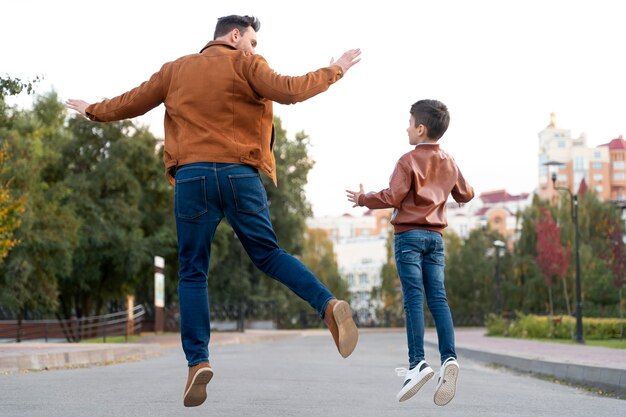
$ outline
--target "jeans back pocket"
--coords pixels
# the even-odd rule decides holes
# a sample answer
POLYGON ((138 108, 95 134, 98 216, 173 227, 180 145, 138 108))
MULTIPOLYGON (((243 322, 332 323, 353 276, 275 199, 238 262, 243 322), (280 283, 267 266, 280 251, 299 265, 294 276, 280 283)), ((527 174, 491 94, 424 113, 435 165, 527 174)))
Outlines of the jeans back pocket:
POLYGON ((257 172, 253 174, 229 175, 228 177, 230 182, 236 206, 239 212, 254 214, 264 210, 267 206, 267 195, 259 174, 257 172))
POLYGON ((201 176, 176 181, 175 196, 175 210, 177 218, 186 219, 194 219, 199 217, 208 212, 208 208, 206 190, 206 177, 201 176))

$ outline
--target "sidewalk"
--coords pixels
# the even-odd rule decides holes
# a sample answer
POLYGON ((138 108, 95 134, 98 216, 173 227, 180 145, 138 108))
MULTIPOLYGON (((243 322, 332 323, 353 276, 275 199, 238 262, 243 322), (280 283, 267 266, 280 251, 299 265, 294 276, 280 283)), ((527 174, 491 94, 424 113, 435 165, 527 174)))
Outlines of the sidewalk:
MULTIPOLYGON (((457 352, 460 356, 484 363, 501 365, 514 370, 547 376, 561 380, 614 392, 621 395, 626 395, 626 350, 582 345, 573 345, 518 339, 498 337, 486 337, 484 328, 456 328, 455 332, 457 352)), ((437 348, 437 336, 435 330, 429 329, 425 336, 425 344, 437 348)))
MULTIPOLYGON (((496 364, 520 371, 543 375, 570 382, 599 388, 626 395, 626 350, 579 345, 571 345, 484 336, 485 330, 481 328, 456 328, 457 353, 462 357, 489 364, 496 364)), ((163 349, 180 348, 180 335, 176 334, 144 335, 138 343, 118 344, 18 343, 0 345, 0 374, 16 372, 102 364, 145 359, 159 354, 163 349)), ((212 332, 210 346, 252 343, 289 337, 314 336, 327 336, 327 330, 247 330, 243 333, 227 332, 212 332)), ((425 338, 426 345, 437 348, 436 331, 428 328, 425 338)), ((362 338, 373 332, 404 332, 404 329, 361 329, 362 338)))
MULTIPOLYGON (((0 375, 15 372, 22 372, 107 364, 141 360, 160 355, 162 349, 175 348, 180 348, 180 334, 169 334, 157 335, 150 334, 142 336, 138 343, 87 343, 83 344, 32 342, 10 343, 0 343, 0 375)), ((286 337, 294 337, 302 335, 302 331, 248 330, 244 333, 228 332, 211 332, 211 346, 252 343, 265 340, 275 340, 286 337)))

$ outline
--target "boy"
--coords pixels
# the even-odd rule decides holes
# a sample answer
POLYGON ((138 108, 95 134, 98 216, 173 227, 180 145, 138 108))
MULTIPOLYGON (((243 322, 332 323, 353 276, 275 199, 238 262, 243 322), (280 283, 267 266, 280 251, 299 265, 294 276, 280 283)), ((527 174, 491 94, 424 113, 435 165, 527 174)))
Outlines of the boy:
POLYGON ((355 206, 365 206, 371 209, 394 208, 391 222, 394 226, 395 238, 395 259, 402 287, 405 312, 409 359, 409 370, 400 369, 399 375, 405 375, 405 381, 396 398, 401 402, 410 399, 434 374, 433 369, 425 362, 424 347, 424 318, 423 305, 425 292, 427 303, 436 325, 442 365, 434 397, 434 403, 441 406, 447 404, 454 398, 459 370, 455 349, 453 324, 444 286, 444 245, 441 232, 447 225, 445 206, 450 193, 459 204, 470 201, 474 195, 473 189, 466 182, 452 157, 440 149, 438 142, 448 128, 450 117, 446 106, 437 100, 421 100, 412 105, 410 112, 410 123, 407 129, 410 144, 416 148, 400 158, 390 179, 390 187, 376 193, 372 192, 365 194, 361 183, 359 192, 346 190, 348 198, 355 206))

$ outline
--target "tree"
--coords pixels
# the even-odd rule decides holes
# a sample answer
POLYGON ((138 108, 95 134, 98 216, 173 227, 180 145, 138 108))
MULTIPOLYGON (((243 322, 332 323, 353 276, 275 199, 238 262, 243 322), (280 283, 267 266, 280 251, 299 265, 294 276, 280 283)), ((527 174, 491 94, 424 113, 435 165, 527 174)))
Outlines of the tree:
POLYGON ((3 182, 10 178, 12 188, 21 194, 26 209, 21 217, 20 227, 15 230, 15 237, 19 242, 9 254, 0 268, 3 304, 18 312, 18 320, 27 311, 53 312, 57 305, 57 277, 71 273, 72 253, 75 245, 78 223, 71 208, 63 203, 69 191, 56 180, 47 167, 59 159, 58 145, 67 139, 64 133, 64 108, 58 101, 56 94, 51 93, 36 99, 32 112, 13 109, 4 116, 1 124, 3 145, 12 156, 2 170, 3 182))
POLYGON ((554 277, 562 279, 568 315, 571 316, 571 309, 567 292, 566 275, 569 262, 569 252, 565 250, 561 244, 560 237, 560 229, 556 224, 547 208, 543 207, 540 210, 541 216, 536 221, 536 233, 537 237, 536 248, 536 261, 544 277, 544 281, 548 289, 550 312, 551 317, 554 313, 552 294, 552 278, 554 277))
MULTIPOLYGON (((0 264, 9 252, 18 242, 14 237, 15 230, 20 226, 20 217, 25 209, 23 199, 15 199, 10 193, 9 182, 0 184, 0 264)), ((0 149, 0 177, 4 177, 2 171, 6 169, 4 162, 6 158, 5 152, 0 149)))
POLYGON ((99 314, 111 307, 120 308, 118 301, 135 292, 136 287, 141 287, 145 302, 151 297, 147 289, 152 287, 143 283, 152 282, 153 256, 157 254, 172 257, 175 252, 175 241, 171 217, 172 205, 171 189, 166 184, 156 151, 156 139, 144 128, 138 127, 129 121, 101 124, 95 124, 76 115, 68 123, 71 139, 62 150, 63 157, 59 162, 65 169, 66 175, 64 181, 72 191, 67 200, 81 220, 78 245, 74 251, 72 274, 60 278, 60 303, 63 317, 99 314))
POLYGON ((381 288, 373 290, 372 298, 381 298, 383 305, 382 318, 383 322, 389 325, 401 325, 404 315, 403 303, 401 285, 395 261, 394 248, 394 244, 395 240, 393 230, 393 226, 389 223, 387 239, 385 244, 386 250, 386 260, 381 269, 381 288))
MULTIPOLYGON (((25 209, 25 202, 23 198, 17 198, 13 196, 9 188, 11 179, 7 176, 7 169, 6 164, 8 156, 3 148, 0 147, 0 178, 5 178, 4 182, 0 182, 0 264, 7 255, 11 248, 15 246, 18 241, 13 238, 15 230, 20 226, 20 217, 25 209)), ((5 122, 9 119, 9 116, 5 102, 5 97, 10 96, 19 95, 24 89, 29 94, 33 92, 34 85, 39 79, 24 82, 20 79, 8 77, 0 77, 0 132, 6 132, 7 126, 5 122)), ((4 144, 0 138, 0 145, 4 144)))
MULTIPOLYGON (((493 308, 495 297, 495 284, 494 280, 495 262, 495 256, 492 256, 489 262, 484 261, 488 254, 493 253, 493 241, 504 239, 496 231, 490 230, 474 229, 469 235, 463 244, 456 251, 453 245, 449 248, 446 263, 445 278, 449 304, 455 318, 455 322, 462 323, 466 321, 470 323, 480 320, 493 308)), ((507 269, 502 267, 503 282, 506 282, 507 269)))
POLYGON ((315 276, 339 299, 349 299, 348 287, 346 282, 342 279, 338 269, 337 263, 333 248, 333 243, 328 237, 325 231, 321 229, 307 229, 305 236, 302 260, 304 264, 308 265, 315 276))

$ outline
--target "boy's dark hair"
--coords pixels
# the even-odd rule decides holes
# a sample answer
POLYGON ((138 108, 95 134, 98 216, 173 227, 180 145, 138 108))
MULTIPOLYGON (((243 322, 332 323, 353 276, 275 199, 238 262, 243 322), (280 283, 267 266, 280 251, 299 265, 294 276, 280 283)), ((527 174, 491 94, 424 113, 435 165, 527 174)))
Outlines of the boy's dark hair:
POLYGON ((228 15, 230 16, 219 17, 216 26, 214 36, 214 40, 222 36, 227 34, 234 29, 237 28, 243 33, 248 27, 252 27, 257 33, 260 29, 260 21, 254 16, 250 16, 228 15))
POLYGON ((427 135, 429 139, 434 140, 440 139, 446 131, 449 125, 450 117, 447 107, 442 103, 436 100, 420 100, 412 105, 410 112, 415 120, 415 128, 420 124, 422 124, 427 127, 427 135))

